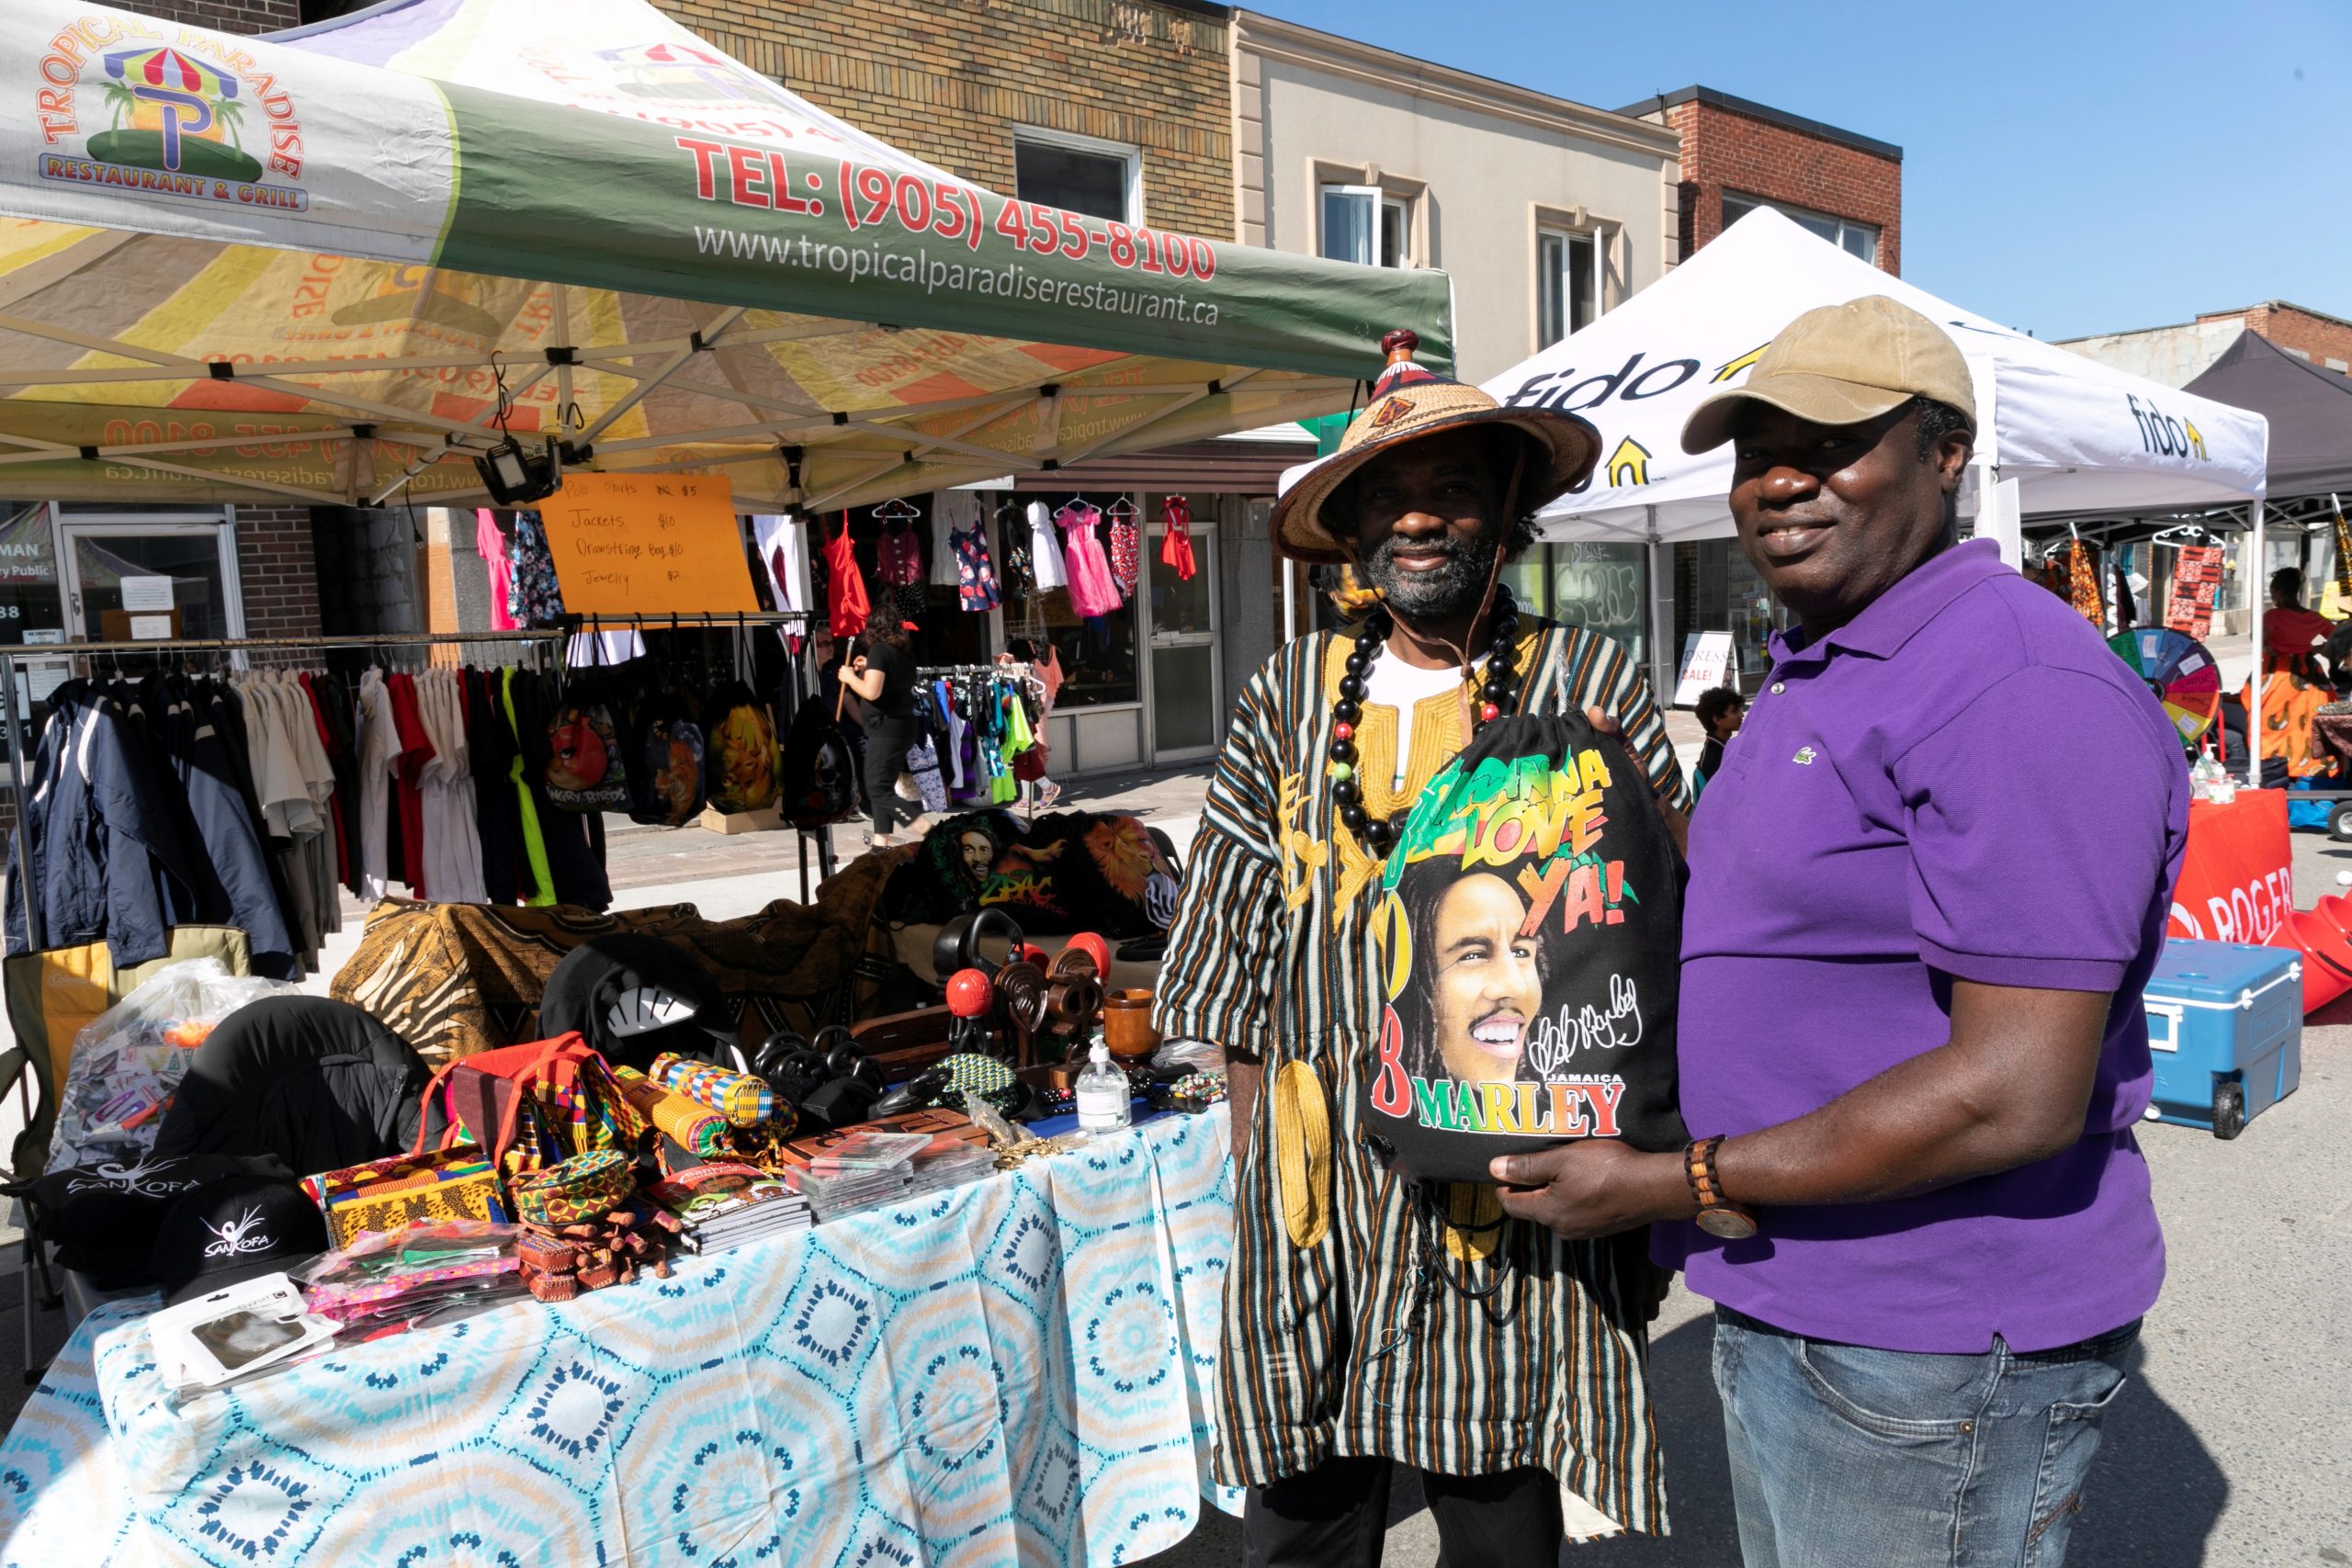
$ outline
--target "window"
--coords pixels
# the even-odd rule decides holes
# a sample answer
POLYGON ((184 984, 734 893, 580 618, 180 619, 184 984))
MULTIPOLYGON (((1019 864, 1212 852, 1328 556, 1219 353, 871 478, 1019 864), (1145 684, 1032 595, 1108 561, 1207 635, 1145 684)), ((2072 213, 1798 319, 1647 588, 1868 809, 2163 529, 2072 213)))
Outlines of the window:
POLYGON ((1139 222, 1139 157, 1134 148, 1065 133, 1023 129, 1014 134, 1015 195, 1023 201, 1037 202, 1083 216, 1126 223, 1139 222))
POLYGON ((1325 258, 1372 265, 1400 267, 1411 265, 1411 204, 1407 198, 1389 195, 1374 186, 1326 185, 1321 187, 1321 254, 1325 258))
POLYGON ((1538 235, 1538 347, 1546 347, 1590 323, 1600 312, 1598 248, 1594 233, 1543 231, 1538 235))
POLYGON ((1770 208, 1872 265, 1877 264, 1879 227, 1810 210, 1786 203, 1726 191, 1723 198, 1724 222, 1726 227, 1757 208, 1770 208))

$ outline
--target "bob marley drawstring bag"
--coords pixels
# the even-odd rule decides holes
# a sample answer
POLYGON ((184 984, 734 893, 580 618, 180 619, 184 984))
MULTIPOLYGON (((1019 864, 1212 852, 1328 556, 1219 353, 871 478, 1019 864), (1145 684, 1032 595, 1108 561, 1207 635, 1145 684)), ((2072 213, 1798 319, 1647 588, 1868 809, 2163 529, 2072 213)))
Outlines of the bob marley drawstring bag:
POLYGON ((1364 1130, 1387 1143, 1401 1173, 1423 1181, 1490 1182, 1489 1160, 1584 1137, 1615 1137, 1651 1152, 1682 1148, 1687 1137, 1676 1105, 1676 1019, 1683 866, 1645 776, 1626 750, 1578 714, 1513 716, 1491 723, 1423 790, 1388 856, 1373 926, 1379 948, 1380 1025, 1374 1066, 1366 1077, 1364 1130))

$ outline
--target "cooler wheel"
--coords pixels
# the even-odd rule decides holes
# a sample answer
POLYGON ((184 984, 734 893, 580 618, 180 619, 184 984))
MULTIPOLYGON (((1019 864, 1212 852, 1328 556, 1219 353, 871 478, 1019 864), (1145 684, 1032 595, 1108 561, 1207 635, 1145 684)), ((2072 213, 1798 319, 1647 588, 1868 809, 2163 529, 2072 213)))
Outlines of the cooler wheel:
POLYGON ((2352 800, 2336 803, 2331 812, 2328 820, 2328 831, 2332 839, 2338 841, 2352 842, 2352 800))
POLYGON ((2211 1111, 2212 1132, 2219 1140, 2233 1140, 2239 1136, 2246 1122, 2243 1085, 2235 1081, 2223 1081, 2216 1084, 2212 1098, 2211 1111))

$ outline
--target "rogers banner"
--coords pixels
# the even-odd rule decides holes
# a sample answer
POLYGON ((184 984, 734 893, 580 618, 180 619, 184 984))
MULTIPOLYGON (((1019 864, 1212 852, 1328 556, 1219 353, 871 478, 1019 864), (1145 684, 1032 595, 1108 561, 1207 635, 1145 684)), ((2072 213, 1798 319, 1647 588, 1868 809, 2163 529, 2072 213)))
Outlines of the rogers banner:
POLYGON ((2167 927, 2167 936, 2255 944, 2267 942, 2294 908, 2286 791, 2240 791, 2232 803, 2191 802, 2188 842, 2167 927))

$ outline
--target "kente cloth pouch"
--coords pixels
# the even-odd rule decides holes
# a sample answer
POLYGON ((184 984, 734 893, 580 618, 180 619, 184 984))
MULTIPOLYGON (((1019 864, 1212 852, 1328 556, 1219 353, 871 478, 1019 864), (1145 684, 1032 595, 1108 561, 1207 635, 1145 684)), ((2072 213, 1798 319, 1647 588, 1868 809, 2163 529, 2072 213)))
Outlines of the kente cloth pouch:
POLYGON ((365 1232, 390 1233, 410 1225, 463 1220, 505 1223, 512 1218, 496 1168, 479 1146, 457 1145, 446 1149, 390 1156, 362 1165, 305 1177, 300 1185, 323 1214, 334 1246, 346 1248, 365 1232))
POLYGON ((1364 1078, 1362 1129, 1403 1174, 1422 1180, 1491 1184, 1490 1159, 1584 1138, 1617 1138, 1645 1151, 1679 1150, 1687 1140, 1677 1102, 1676 1020, 1683 864, 1641 768, 1617 739, 1600 734, 1579 714, 1514 716, 1490 725, 1421 792, 1389 854, 1374 913, 1379 1036, 1364 1078))
POLYGON ((655 1085, 684 1096, 724 1118, 732 1127, 751 1127, 773 1121, 775 1116, 775 1096, 769 1086, 760 1077, 665 1053, 655 1057, 647 1075, 655 1085))
POLYGON ((730 1148, 729 1125, 724 1117, 685 1096, 660 1087, 632 1068, 621 1065, 613 1070, 618 1093, 639 1117, 674 1144, 706 1160, 724 1157, 730 1148))
POLYGON ((600 1221, 629 1196, 634 1187, 634 1164, 631 1157, 613 1149, 581 1154, 536 1172, 515 1178, 511 1188, 517 1214, 524 1222, 550 1228, 587 1221, 600 1221))

